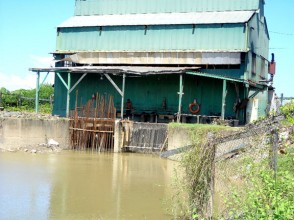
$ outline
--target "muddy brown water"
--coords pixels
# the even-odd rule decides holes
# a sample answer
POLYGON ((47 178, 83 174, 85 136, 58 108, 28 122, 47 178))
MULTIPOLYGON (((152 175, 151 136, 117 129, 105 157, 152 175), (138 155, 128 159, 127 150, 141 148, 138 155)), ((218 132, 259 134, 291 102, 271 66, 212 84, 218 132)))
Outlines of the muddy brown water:
POLYGON ((122 219, 130 220, 147 219, 173 219, 167 213, 166 209, 168 205, 165 201, 169 194, 175 162, 149 155, 135 154, 97 154, 65 151, 59 154, 45 154, 13 153, 0 153, 0 219, 28 219, 32 220, 49 219, 122 219))

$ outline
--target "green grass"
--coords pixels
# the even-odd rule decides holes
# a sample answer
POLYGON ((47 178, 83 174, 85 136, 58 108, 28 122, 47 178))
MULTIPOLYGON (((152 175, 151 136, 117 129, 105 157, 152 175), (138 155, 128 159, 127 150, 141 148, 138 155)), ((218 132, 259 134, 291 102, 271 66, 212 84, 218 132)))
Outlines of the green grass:
POLYGON ((230 127, 218 125, 210 124, 194 124, 178 123, 170 123, 169 126, 171 128, 180 128, 197 129, 206 129, 219 130, 226 129, 230 128, 230 127))
POLYGON ((287 154, 280 154, 278 157, 278 170, 281 171, 288 171, 291 176, 294 177, 294 149, 292 148, 287 150, 287 154))

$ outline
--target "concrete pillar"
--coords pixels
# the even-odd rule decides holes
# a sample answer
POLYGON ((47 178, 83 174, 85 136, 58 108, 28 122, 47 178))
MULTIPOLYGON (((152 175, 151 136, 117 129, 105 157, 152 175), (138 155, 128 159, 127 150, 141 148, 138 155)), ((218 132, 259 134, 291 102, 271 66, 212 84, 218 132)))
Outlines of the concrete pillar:
POLYGON ((118 153, 121 152, 122 146, 121 140, 122 138, 121 139, 122 133, 122 127, 120 121, 121 120, 117 120, 115 121, 114 136, 114 153, 118 153))

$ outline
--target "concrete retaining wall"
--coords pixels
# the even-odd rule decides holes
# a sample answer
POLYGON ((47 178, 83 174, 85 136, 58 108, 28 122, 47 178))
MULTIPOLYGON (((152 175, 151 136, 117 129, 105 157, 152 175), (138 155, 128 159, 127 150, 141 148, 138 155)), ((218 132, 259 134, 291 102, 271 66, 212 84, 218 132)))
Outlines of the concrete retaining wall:
POLYGON ((69 148, 69 121, 64 119, 56 119, 52 120, 36 119, 10 118, 2 118, 0 121, 0 148, 7 149, 16 149, 22 147, 32 146, 47 143, 50 138, 58 142, 60 147, 64 149, 69 148))
POLYGON ((187 146, 192 144, 193 143, 191 137, 191 131, 190 129, 181 127, 182 128, 170 128, 169 126, 168 133, 168 150, 172 150, 187 146))

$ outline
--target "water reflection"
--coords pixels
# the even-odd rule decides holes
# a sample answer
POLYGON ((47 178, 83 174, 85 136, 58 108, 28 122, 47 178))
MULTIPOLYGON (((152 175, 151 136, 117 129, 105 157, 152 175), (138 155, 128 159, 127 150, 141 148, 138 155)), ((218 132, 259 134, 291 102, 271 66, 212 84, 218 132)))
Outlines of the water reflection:
POLYGON ((63 152, 62 154, 54 155, 35 155, 16 153, 18 154, 0 154, 0 178, 1 182, 0 189, 0 215, 1 219, 172 219, 165 213, 162 201, 166 196, 171 180, 170 178, 173 170, 174 162, 147 155, 133 154, 93 154, 82 152, 63 152))

